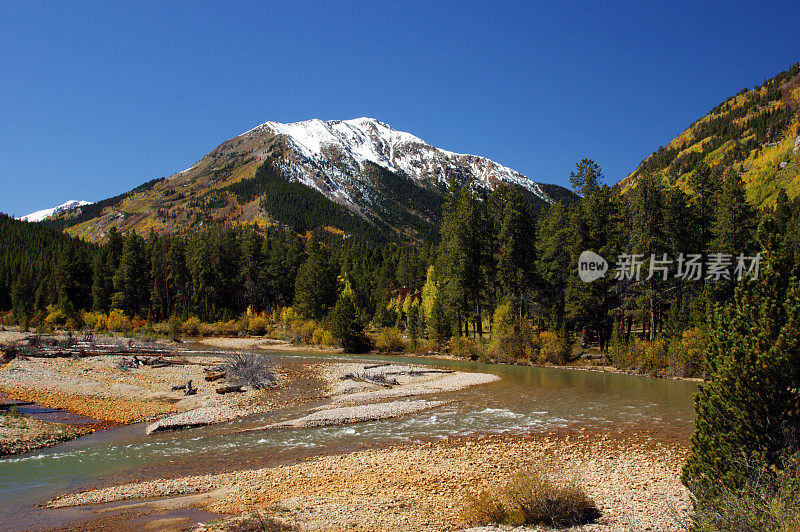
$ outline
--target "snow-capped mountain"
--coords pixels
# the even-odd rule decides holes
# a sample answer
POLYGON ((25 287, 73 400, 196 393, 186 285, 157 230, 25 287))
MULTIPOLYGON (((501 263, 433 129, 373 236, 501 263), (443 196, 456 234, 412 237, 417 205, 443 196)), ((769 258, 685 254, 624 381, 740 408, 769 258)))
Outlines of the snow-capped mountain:
POLYGON ((150 181, 131 191, 96 203, 75 217, 70 213, 54 215, 46 222, 89 240, 102 240, 112 226, 123 232, 133 229, 142 234, 154 230, 161 233, 187 232, 211 224, 280 224, 301 232, 320 227, 345 233, 422 241, 436 238, 446 186, 451 182, 460 185, 470 180, 482 191, 493 191, 500 182, 518 186, 534 205, 543 206, 554 201, 570 201, 576 196, 562 187, 537 183, 512 169, 480 156, 456 153, 433 146, 413 134, 396 130, 372 117, 349 120, 311 120, 293 123, 266 122, 222 143, 191 166, 167 178, 150 181))
POLYGON ((93 202, 78 200, 70 200, 56 207, 54 207, 37 211, 21 217, 19 219, 23 221, 34 222, 40 222, 52 216, 68 211, 72 210, 85 205, 89 205, 93 202))
MULTIPOLYGON (((286 175, 314 188, 327 195, 331 194, 345 202, 353 202, 352 189, 363 188, 352 182, 352 176, 363 173, 367 162, 401 174, 428 185, 446 185, 451 177, 462 182, 471 177, 477 185, 491 190, 500 182, 515 183, 547 202, 551 201, 538 184, 516 171, 481 156, 456 153, 435 147, 410 133, 399 131, 373 118, 357 118, 350 120, 323 121, 318 119, 286 124, 274 122, 266 122, 237 137, 244 142, 273 135, 285 137, 287 146, 295 153, 280 167, 286 175)), ((265 150, 260 155, 266 157, 269 152, 265 150)))

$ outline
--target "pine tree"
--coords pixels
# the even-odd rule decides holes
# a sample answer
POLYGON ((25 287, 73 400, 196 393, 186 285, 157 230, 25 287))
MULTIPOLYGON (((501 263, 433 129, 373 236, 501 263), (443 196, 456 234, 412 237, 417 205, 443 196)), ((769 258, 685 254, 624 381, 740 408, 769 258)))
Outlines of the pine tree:
POLYGON ((610 314, 611 309, 616 307, 616 294, 611 289, 611 272, 602 278, 590 283, 585 283, 577 276, 577 261, 581 252, 588 250, 610 259, 616 258, 619 248, 620 206, 615 191, 606 185, 599 185, 598 180, 603 177, 599 168, 592 160, 584 159, 577 166, 571 177, 574 186, 584 194, 583 200, 572 208, 566 220, 567 226, 567 249, 570 255, 564 285, 564 317, 569 325, 577 329, 586 329, 593 330, 597 333, 601 349, 605 349, 609 340, 612 326, 610 314))
POLYGON ((132 316, 139 314, 144 304, 149 302, 148 277, 149 270, 144 240, 133 231, 124 237, 119 267, 114 275, 113 282, 115 291, 112 297, 112 306, 119 309, 132 316))
POLYGON ((336 274, 330 263, 330 256, 327 250, 313 239, 308 246, 308 257, 298 270, 295 286, 295 295, 294 306, 302 316, 314 319, 320 319, 326 315, 331 306, 335 303, 336 293, 336 274))
POLYGON ((331 333, 336 339, 340 340, 345 352, 352 353, 358 353, 363 352, 369 349, 369 343, 363 331, 363 326, 358 317, 358 312, 353 299, 352 291, 345 290, 338 299, 331 314, 331 333))
POLYGON ((447 307, 444 301, 444 295, 440 291, 432 305, 430 315, 427 320, 429 332, 429 338, 437 345, 441 348, 449 341, 452 336, 453 328, 447 307))
POLYGON ((485 251, 483 246, 484 230, 484 220, 477 194, 473 189, 472 181, 468 181, 465 185, 458 189, 444 207, 441 231, 442 241, 436 269, 442 272, 447 284, 451 302, 455 307, 460 324, 464 323, 464 336, 468 336, 470 320, 474 321, 474 330, 482 336, 482 300, 484 285, 484 279, 482 272, 485 259, 485 251))
POLYGON ((767 250, 767 260, 757 281, 748 281, 737 287, 734 302, 715 313, 707 355, 710 374, 706 383, 701 386, 695 404, 697 416, 690 454, 683 471, 683 481, 694 493, 700 507, 710 504, 723 487, 736 490, 742 487, 747 478, 749 465, 754 463, 777 467, 783 458, 797 449, 800 426, 798 395, 800 384, 800 286, 796 278, 788 279, 774 268, 770 260, 775 250, 768 240, 777 241, 777 234, 761 239, 767 250))
POLYGON ((504 292, 516 305, 518 317, 520 321, 525 311, 524 298, 532 282, 533 269, 535 264, 535 222, 526 202, 518 190, 512 190, 505 204, 499 234, 499 248, 497 254, 497 270, 501 286, 504 292))

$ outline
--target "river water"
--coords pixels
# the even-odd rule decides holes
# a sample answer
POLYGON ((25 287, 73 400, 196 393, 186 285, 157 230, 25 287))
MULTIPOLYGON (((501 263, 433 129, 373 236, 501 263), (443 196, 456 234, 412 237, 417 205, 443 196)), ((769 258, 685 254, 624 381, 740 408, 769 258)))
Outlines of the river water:
POLYGON ((498 374, 499 381, 458 391, 425 397, 448 401, 436 408, 388 420, 340 426, 236 433, 241 429, 296 416, 309 405, 203 428, 144 436, 144 424, 107 429, 42 451, 0 459, 0 525, 1 530, 40 529, 63 525, 87 518, 88 510, 41 510, 35 506, 62 493, 137 480, 285 464, 313 456, 391 444, 495 432, 532 432, 575 428, 644 432, 678 441, 687 441, 693 425, 692 399, 698 385, 690 382, 586 371, 499 365, 410 357, 301 354, 274 352, 275 359, 287 364, 300 364, 328 359, 425 364, 443 368, 498 374))

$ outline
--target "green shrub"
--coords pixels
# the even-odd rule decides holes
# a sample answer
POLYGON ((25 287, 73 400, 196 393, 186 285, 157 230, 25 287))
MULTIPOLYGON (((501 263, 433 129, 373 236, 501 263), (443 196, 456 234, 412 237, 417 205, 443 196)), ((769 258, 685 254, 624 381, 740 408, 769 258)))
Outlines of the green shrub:
POLYGON ((520 320, 510 303, 505 303, 498 306, 493 315, 493 321, 491 339, 488 351, 492 358, 500 362, 514 363, 519 361, 526 362, 540 362, 540 342, 534 326, 530 320, 524 319, 520 320))
POLYGON ((668 371, 679 376, 688 377, 701 377, 705 375, 706 369, 705 349, 709 340, 707 329, 700 327, 695 327, 684 331, 680 337, 673 340, 670 344, 668 358, 668 371))
POLYGON ((174 340, 179 340, 182 334, 182 322, 179 316, 174 315, 169 318, 168 324, 168 332, 170 337, 174 340))
POLYGON ((307 344, 311 344, 313 340, 313 335, 314 331, 317 327, 316 321, 312 320, 307 320, 299 322, 298 334, 299 332, 299 339, 302 343, 307 344))
POLYGON ((53 305, 49 305, 47 308, 47 315, 45 319, 45 322, 52 327, 59 327, 65 325, 67 319, 67 315, 60 307, 53 305))
POLYGON ((552 332, 544 331, 539 334, 540 351, 539 356, 540 362, 545 362, 557 365, 562 365, 568 362, 572 351, 572 346, 567 340, 552 332))
POLYGON ((767 532, 778 531, 795 532, 800 531, 800 455, 795 455, 784 461, 779 468, 771 468, 763 464, 743 464, 743 469, 749 472, 747 480, 741 488, 737 489, 726 486, 710 497, 699 496, 695 502, 694 529, 700 532, 767 532))
POLYGON ((85 326, 90 329, 95 329, 99 320, 104 317, 102 313, 90 312, 82 312, 81 315, 82 320, 85 326))
POLYGON ((455 356, 473 360, 478 360, 483 355, 485 355, 485 349, 481 344, 474 342, 469 338, 460 336, 452 339, 450 345, 450 353, 455 356))

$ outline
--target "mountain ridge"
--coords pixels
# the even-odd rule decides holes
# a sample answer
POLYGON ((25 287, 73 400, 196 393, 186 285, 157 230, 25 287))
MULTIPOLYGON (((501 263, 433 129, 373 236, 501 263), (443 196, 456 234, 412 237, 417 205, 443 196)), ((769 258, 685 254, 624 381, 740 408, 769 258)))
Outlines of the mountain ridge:
POLYGON ((167 178, 148 182, 127 193, 99 202, 87 212, 58 214, 46 222, 90 241, 102 240, 112 226, 122 231, 178 233, 215 223, 265 226, 279 224, 300 231, 308 230, 310 226, 327 227, 325 216, 337 220, 329 229, 389 239, 427 240, 436 236, 441 207, 449 183, 462 184, 472 180, 475 187, 488 193, 502 183, 518 186, 534 206, 541 207, 554 201, 571 201, 577 197, 564 187, 536 183, 517 171, 482 156, 463 154, 437 148, 410 133, 396 130, 378 119, 362 117, 348 120, 310 120, 291 123, 265 122, 220 144, 190 167, 167 178), (297 212, 289 212, 282 204, 291 201, 297 212))

